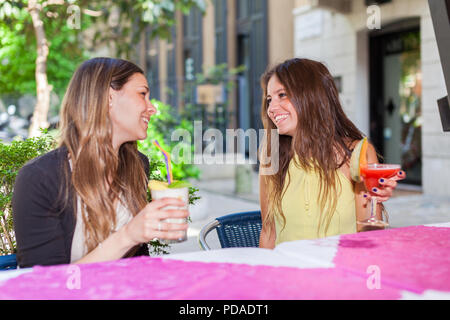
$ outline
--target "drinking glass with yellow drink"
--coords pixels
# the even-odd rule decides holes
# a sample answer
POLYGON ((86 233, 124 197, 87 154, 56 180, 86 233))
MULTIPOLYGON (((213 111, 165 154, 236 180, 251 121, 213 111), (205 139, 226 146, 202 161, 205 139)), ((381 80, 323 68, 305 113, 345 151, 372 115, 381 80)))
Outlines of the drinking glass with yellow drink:
MULTIPOLYGON (((169 206, 165 207, 165 210, 170 210, 174 209, 183 210, 188 210, 189 204, 189 188, 191 184, 185 181, 174 181, 172 174, 170 156, 159 144, 156 140, 153 143, 164 155, 167 172, 167 181, 150 180, 148 185, 151 194, 152 200, 156 200, 164 198, 177 198, 183 201, 185 205, 182 207, 177 207, 169 206)), ((186 241, 187 239, 187 229, 182 236, 175 240, 158 239, 163 244, 171 244, 186 241)), ((178 223, 182 224, 187 223, 187 218, 172 218, 163 220, 164 223, 178 223)))

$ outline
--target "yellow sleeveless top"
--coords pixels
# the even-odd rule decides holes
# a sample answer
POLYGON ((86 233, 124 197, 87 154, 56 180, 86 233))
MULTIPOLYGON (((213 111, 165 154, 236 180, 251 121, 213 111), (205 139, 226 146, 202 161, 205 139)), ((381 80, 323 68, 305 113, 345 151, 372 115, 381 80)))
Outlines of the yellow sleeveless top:
POLYGON ((319 173, 313 170, 308 171, 296 166, 294 159, 292 159, 289 165, 288 172, 286 176, 281 205, 286 221, 285 226, 281 216, 277 214, 275 218, 276 236, 276 243, 277 245, 283 242, 304 239, 312 239, 342 234, 356 233, 356 213, 354 187, 352 182, 339 170, 337 170, 337 201, 336 208, 326 233, 325 228, 326 223, 322 222, 319 234, 318 231, 320 212, 320 206, 318 198, 320 189, 320 180, 319 173))

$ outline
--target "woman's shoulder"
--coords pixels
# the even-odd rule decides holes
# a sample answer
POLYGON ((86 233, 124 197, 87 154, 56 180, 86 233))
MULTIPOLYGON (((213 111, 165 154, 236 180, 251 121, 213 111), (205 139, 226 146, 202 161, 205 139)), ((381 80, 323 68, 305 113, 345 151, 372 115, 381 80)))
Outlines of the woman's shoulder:
POLYGON ((356 146, 361 139, 346 138, 345 140, 345 144, 346 144, 350 151, 353 151, 356 146))
POLYGON ((149 175, 150 167, 150 165, 149 158, 144 154, 139 151, 138 150, 138 154, 143 163, 145 172, 148 178, 149 175))
POLYGON ((63 159, 68 159, 64 155, 64 150, 58 148, 31 160, 24 165, 19 171, 15 180, 14 191, 14 202, 17 206, 18 202, 23 201, 24 197, 30 201, 30 199, 34 199, 39 202, 44 201, 50 203, 56 199, 63 185, 64 177, 62 169, 63 159))
POLYGON ((148 171, 150 164, 150 162, 148 156, 138 151, 139 158, 140 158, 143 163, 145 169, 148 171))
POLYGON ((56 169, 61 168, 65 158, 67 160, 67 151, 64 147, 60 147, 30 160, 19 170, 19 174, 27 173, 27 175, 33 174, 33 176, 40 176, 45 175, 48 173, 53 173, 49 176, 54 176, 59 171, 56 169))
MULTIPOLYGON (((360 139, 354 139, 354 140, 349 138, 346 142, 349 149, 352 153, 356 145, 364 138, 360 139)), ((376 150, 372 142, 368 139, 368 154, 372 155, 375 154, 376 154, 376 150)))
POLYGON ((139 151, 138 150, 139 157, 140 157, 142 161, 146 162, 147 164, 149 163, 149 159, 148 156, 143 153, 139 151))

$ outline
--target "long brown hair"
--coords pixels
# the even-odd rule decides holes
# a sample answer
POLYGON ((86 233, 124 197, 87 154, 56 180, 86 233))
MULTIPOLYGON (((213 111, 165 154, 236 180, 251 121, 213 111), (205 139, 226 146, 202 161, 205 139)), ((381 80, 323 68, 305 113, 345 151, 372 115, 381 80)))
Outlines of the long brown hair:
MULTIPOLYGON (((118 154, 114 151, 112 143, 112 127, 109 115, 109 89, 120 90, 134 73, 144 73, 138 66, 126 60, 107 58, 95 58, 86 61, 77 69, 71 80, 63 100, 60 116, 60 138, 59 145, 67 148, 71 162, 72 170, 65 164, 66 181, 71 181, 76 194, 80 197, 86 244, 89 252, 93 250, 99 243, 109 236, 116 224, 115 200, 119 200, 135 216, 146 204, 146 189, 147 179, 142 161, 139 156, 136 141, 124 143, 120 148, 118 154)), ((65 195, 67 201, 72 200, 76 209, 76 199, 68 199, 68 191, 65 195)))
POLYGON ((262 176, 268 188, 269 196, 269 203, 268 210, 264 224, 270 229, 276 216, 281 217, 285 224, 286 220, 281 207, 283 191, 290 183, 288 172, 290 162, 297 154, 299 163, 294 164, 306 170, 315 170, 320 175, 320 192, 318 201, 321 209, 321 215, 317 232, 321 231, 321 224, 325 225, 325 234, 329 226, 336 207, 336 195, 339 189, 337 176, 337 169, 349 160, 351 154, 350 145, 353 141, 362 139, 363 135, 349 119, 345 114, 339 100, 339 94, 333 78, 327 68, 321 62, 305 59, 295 58, 286 61, 266 71, 261 78, 263 97, 261 114, 264 127, 267 133, 276 127, 267 114, 267 88, 269 80, 275 75, 285 89, 287 95, 297 114, 298 121, 294 137, 283 135, 279 136, 279 150, 271 150, 271 137, 268 133, 263 147, 268 155, 275 151, 279 152, 279 169, 275 174, 262 176))

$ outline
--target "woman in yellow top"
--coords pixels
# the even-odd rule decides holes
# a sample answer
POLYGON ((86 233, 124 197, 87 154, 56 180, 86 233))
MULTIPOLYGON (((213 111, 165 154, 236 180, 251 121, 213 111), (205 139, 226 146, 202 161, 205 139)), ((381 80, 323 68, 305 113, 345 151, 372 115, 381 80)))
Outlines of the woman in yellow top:
MULTIPOLYGON (((261 155, 278 156, 278 170, 268 175, 260 173, 260 200, 263 225, 260 238, 260 247, 272 248, 281 242, 322 237, 363 231, 355 221, 367 218, 368 214, 367 204, 372 196, 377 196, 378 202, 383 202, 390 198, 398 180, 405 178, 405 172, 400 172, 396 177, 389 179, 380 179, 380 187, 367 191, 363 183, 354 183, 350 176, 349 162, 352 151, 356 143, 363 138, 362 134, 344 113, 339 100, 339 95, 332 76, 328 70, 322 63, 306 59, 295 58, 284 62, 267 71, 262 77, 261 81, 264 97, 262 107, 262 120, 267 133, 272 129, 278 129, 279 146, 275 150, 269 133, 262 146, 261 155)), ((368 163, 379 162, 373 145, 368 145, 368 163)), ((382 203, 377 209, 378 219, 382 217, 382 203)))

